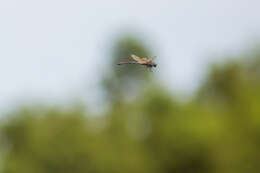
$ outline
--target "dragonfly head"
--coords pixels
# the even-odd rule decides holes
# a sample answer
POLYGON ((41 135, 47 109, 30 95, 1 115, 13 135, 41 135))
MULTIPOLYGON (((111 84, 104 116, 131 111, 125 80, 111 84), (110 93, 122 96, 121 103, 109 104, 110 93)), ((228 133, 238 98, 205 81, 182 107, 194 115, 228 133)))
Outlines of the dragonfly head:
POLYGON ((158 65, 154 63, 151 64, 152 67, 156 67, 158 65))
POLYGON ((151 67, 156 67, 158 65, 154 63, 148 63, 150 64, 146 64, 146 66, 151 67))

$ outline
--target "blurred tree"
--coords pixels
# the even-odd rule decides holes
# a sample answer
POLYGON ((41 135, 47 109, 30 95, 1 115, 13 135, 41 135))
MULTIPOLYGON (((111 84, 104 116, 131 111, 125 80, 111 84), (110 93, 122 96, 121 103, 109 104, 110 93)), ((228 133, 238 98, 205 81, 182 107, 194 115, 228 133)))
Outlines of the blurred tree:
POLYGON ((3 172, 9 173, 13 173, 17 172, 24 173, 46 172, 50 173, 63 172, 98 172, 96 167, 90 160, 91 150, 96 140, 87 132, 85 124, 86 120, 81 111, 64 112, 56 110, 29 110, 20 112, 6 123, 2 126, 2 132, 3 136, 2 140, 5 140, 6 148, 6 155, 4 163, 3 172))
POLYGON ((222 158, 221 165, 224 169, 230 168, 233 172, 258 172, 260 169, 259 165, 255 160, 259 160, 260 151, 258 146, 260 146, 259 134, 260 122, 260 106, 259 108, 260 100, 260 75, 259 71, 260 67, 260 53, 253 53, 241 59, 219 66, 215 66, 212 70, 206 81, 202 86, 195 101, 195 102, 200 103, 209 109, 214 110, 220 116, 224 116, 223 120, 222 129, 225 129, 225 133, 222 136, 222 140, 218 142, 218 146, 223 146, 215 151, 227 156, 226 158, 222 158), (228 160, 230 164, 227 164, 228 160))
MULTIPOLYGON (((16 114, 5 123, 1 123, 1 140, 0 151, 5 152, 2 172, 9 173, 32 173, 37 172, 42 173, 71 172, 78 173, 89 172, 93 173, 98 172, 110 173, 133 172, 152 172, 153 166, 149 165, 149 158, 144 154, 145 152, 139 144, 125 133, 124 127, 116 125, 117 120, 111 119, 110 125, 106 128, 103 123, 105 119, 99 119, 87 117, 81 111, 75 110, 71 111, 51 110, 33 110, 21 111, 16 114)), ((119 122, 123 124, 123 119, 119 122)))
POLYGON ((124 35, 115 41, 114 45, 112 48, 111 61, 110 66, 111 64, 110 72, 107 72, 103 80, 104 87, 107 95, 108 99, 113 102, 117 100, 123 100, 127 98, 137 94, 140 89, 145 87, 150 78, 151 73, 145 68, 140 66, 134 65, 127 65, 117 66, 116 64, 121 61, 133 61, 130 56, 131 54, 135 54, 141 57, 149 57, 150 53, 149 49, 138 39, 134 36, 130 35, 124 35))
MULTIPOLYGON (((100 117, 90 116, 81 110, 35 109, 14 112, 4 121, 0 122, 0 149, 3 159, 3 168, 0 172, 11 173, 28 173, 32 172, 47 173, 65 172, 118 173, 124 172, 135 173, 173 173, 219 173, 258 173, 260 169, 259 161, 260 157, 260 102, 259 53, 255 56, 214 67, 202 85, 198 93, 190 102, 182 103, 175 99, 170 92, 160 86, 152 86, 144 92, 139 93, 131 102, 122 102, 110 108, 105 115, 100 117)), ((141 78, 147 80, 145 76, 128 76, 128 71, 118 75, 116 69, 113 74, 115 78, 109 79, 112 83, 111 93, 118 94, 116 88, 121 92, 117 97, 124 95, 124 87, 129 88, 126 84, 128 80, 137 81, 141 78), (116 86, 113 81, 127 81, 120 86, 116 86)), ((129 74, 137 74, 133 67, 129 67, 129 74)), ((142 85, 136 81, 136 85, 142 85)))
POLYGON ((199 134, 193 132, 199 128, 200 123, 193 125, 191 129, 190 122, 195 121, 198 117, 195 118, 194 115, 190 115, 184 107, 174 99, 168 91, 160 87, 151 88, 148 92, 141 96, 142 103, 143 103, 141 112, 146 116, 150 123, 150 131, 144 141, 146 147, 153 158, 161 168, 159 172, 171 173, 172 172, 199 173, 207 173, 213 171, 214 169, 209 150, 206 143, 201 142, 198 136, 199 134))

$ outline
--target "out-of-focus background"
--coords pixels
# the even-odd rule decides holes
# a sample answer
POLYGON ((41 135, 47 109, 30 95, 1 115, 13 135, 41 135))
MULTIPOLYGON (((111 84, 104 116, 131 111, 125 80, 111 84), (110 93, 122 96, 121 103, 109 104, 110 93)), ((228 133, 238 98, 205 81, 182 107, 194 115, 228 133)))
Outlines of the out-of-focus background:
POLYGON ((151 173, 260 173, 260 9, 260 2, 256 0, 182 1, 160 0, 162 1, 135 0, 85 1, 81 0, 69 1, 56 1, 11 0, 0 2, 0 141, 0 172, 7 173, 67 173, 120 173, 124 172, 151 173), (135 54, 142 57, 157 56, 156 62, 158 66, 152 72, 141 66, 130 65, 116 66, 117 62, 130 60, 130 54, 135 54))

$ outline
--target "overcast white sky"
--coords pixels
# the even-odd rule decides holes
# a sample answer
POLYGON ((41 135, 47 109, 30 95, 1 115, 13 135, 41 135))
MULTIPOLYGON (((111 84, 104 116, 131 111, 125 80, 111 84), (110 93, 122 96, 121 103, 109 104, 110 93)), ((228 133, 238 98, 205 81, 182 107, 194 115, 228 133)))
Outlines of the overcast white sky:
POLYGON ((207 0, 160 0, 155 1, 147 0, 111 0, 107 1, 73 0, 0 0, 0 104, 0 108, 4 108, 8 105, 19 104, 29 95, 29 99, 34 98, 50 101, 55 100, 70 100, 72 96, 79 97, 83 92, 85 98, 94 99, 98 95, 95 90, 99 73, 108 57, 109 41, 118 33, 126 28, 143 35, 147 42, 154 46, 154 54, 158 56, 159 66, 156 71, 156 75, 172 89, 178 92, 183 92, 191 90, 196 87, 205 69, 207 63, 214 61, 213 57, 206 55, 231 53, 249 46, 260 36, 260 0, 217 0, 213 1, 207 0))

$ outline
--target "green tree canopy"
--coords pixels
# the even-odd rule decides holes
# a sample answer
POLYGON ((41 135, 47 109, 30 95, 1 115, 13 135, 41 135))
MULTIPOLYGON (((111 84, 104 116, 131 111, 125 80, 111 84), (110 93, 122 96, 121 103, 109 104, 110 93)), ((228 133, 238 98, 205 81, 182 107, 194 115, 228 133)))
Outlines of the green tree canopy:
MULTIPOLYGON (((253 57, 248 57, 214 67, 210 72, 195 97, 188 102, 184 103, 174 97, 172 93, 161 86, 153 86, 137 95, 133 100, 112 106, 103 116, 93 116, 80 109, 69 110, 48 108, 40 109, 30 109, 11 112, 7 119, 0 123, 0 154, 2 158, 2 173, 32 173, 36 172, 43 173, 69 172, 80 173, 86 172, 97 173, 120 173, 124 172, 135 173, 149 173, 220 173, 258 173, 260 169, 259 161, 260 151, 260 107, 259 56, 255 53, 253 57)), ((128 72, 117 79, 111 79, 127 81, 128 72)), ((118 87, 120 92, 124 91, 122 87, 118 87)), ((135 81, 135 76, 128 76, 135 81)), ((130 71, 134 69, 128 67, 130 71)))

